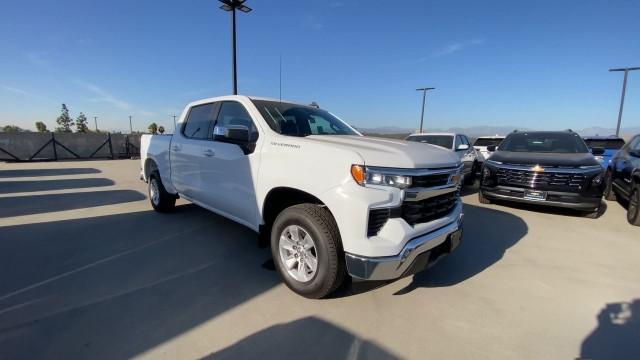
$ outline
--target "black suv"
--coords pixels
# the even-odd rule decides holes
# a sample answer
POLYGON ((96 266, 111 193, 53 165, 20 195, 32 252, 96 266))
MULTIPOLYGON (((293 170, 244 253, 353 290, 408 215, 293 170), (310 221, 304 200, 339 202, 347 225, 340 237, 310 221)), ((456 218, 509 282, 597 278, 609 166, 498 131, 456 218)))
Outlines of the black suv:
POLYGON ((598 217, 604 186, 604 169, 592 155, 602 155, 603 149, 595 148, 590 151, 580 136, 572 131, 533 131, 531 132, 514 132, 507 136, 497 149, 490 147, 489 151, 496 150, 483 165, 479 193, 479 201, 486 204, 494 200, 500 200, 540 204, 582 210, 590 217, 598 217))
POLYGON ((617 196, 628 201, 627 219, 632 225, 640 226, 640 133, 617 152, 613 157, 608 165, 605 180, 606 185, 605 196, 606 200, 616 200, 617 196))

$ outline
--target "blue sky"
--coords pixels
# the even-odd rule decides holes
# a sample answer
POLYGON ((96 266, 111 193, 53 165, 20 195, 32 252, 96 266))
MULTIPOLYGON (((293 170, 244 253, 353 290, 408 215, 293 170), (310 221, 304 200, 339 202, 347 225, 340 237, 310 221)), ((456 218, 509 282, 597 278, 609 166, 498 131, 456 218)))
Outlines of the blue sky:
MULTIPOLYGON (((607 72, 610 67, 640 66, 640 1, 404 1, 402 7, 393 1, 302 1, 248 0, 254 12, 238 15, 239 93, 278 98, 278 66, 281 53, 283 60, 283 98, 305 102, 314 101, 351 123, 363 127, 392 126, 416 128, 420 115, 421 95, 413 89, 424 85, 438 88, 428 95, 425 125, 431 127, 490 125, 556 129, 596 126, 615 127, 623 74, 607 72)), ((62 101, 68 105, 74 117, 81 111, 91 118, 97 115, 102 129, 128 130, 128 116, 132 114, 135 129, 142 130, 152 121, 168 126, 188 101, 230 93, 230 15, 218 9, 217 0, 156 1, 140 0, 81 1, 77 0, 4 1, 0 6, 0 125, 13 124, 32 129, 34 121, 43 121, 53 129, 62 101)), ((640 71, 630 74, 622 127, 640 126, 640 71)))

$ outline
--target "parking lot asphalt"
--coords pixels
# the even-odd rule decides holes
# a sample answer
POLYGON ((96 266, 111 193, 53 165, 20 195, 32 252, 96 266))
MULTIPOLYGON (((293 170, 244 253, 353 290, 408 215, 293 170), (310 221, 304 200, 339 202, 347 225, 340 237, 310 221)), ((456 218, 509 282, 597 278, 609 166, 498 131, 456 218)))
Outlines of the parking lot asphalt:
POLYGON ((501 204, 479 205, 474 189, 465 189, 464 239, 457 251, 426 272, 390 283, 349 283, 330 299, 308 301, 285 288, 271 264, 269 250, 257 247, 257 235, 250 230, 180 199, 175 213, 155 214, 147 200, 146 185, 139 180, 139 162, 132 160, 32 163, 0 163, 0 358, 114 359, 135 357, 176 359, 213 358, 314 358, 561 359, 640 358, 640 229, 627 224, 623 205, 607 201, 607 211, 595 221, 570 212, 501 204))

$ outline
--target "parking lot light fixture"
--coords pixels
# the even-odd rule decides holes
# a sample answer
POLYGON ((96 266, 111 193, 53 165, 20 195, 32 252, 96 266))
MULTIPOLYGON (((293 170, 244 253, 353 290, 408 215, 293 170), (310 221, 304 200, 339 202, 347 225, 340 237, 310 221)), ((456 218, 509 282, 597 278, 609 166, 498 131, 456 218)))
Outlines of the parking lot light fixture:
POLYGON ((426 92, 430 90, 434 90, 436 88, 434 87, 427 87, 423 88, 419 88, 415 90, 418 91, 422 91, 423 93, 422 109, 421 114, 420 125, 419 132, 422 133, 423 129, 423 122, 425 109, 426 97, 426 92))
POLYGON ((623 110, 627 83, 628 73, 635 70, 640 70, 640 67, 629 67, 627 68, 616 68, 608 70, 614 72, 619 72, 623 71, 624 75, 622 91, 620 104, 617 125, 616 132, 616 136, 619 136, 620 129, 623 110))
POLYGON ((248 7, 244 4, 246 0, 217 0, 223 4, 219 7, 225 11, 231 12, 232 18, 232 31, 231 29, 232 37, 232 73, 233 95, 237 95, 237 74, 236 51, 236 10, 246 13, 250 12, 252 9, 248 7))

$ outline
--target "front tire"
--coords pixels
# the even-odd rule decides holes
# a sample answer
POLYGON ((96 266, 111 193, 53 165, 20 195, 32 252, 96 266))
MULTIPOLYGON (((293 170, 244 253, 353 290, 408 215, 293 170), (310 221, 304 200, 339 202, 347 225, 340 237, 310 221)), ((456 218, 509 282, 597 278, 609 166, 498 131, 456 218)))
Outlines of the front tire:
POLYGON ((627 213, 627 220, 631 225, 640 226, 640 184, 636 184, 633 188, 630 196, 629 201, 627 213))
POLYGON ((174 209, 176 200, 176 197, 167 192, 163 185, 158 172, 157 171, 152 173, 149 177, 148 188, 148 193, 151 204, 154 210, 161 212, 168 212, 174 209))
POLYGON ((325 207, 313 204, 298 204, 290 207, 282 211, 277 217, 272 227, 271 236, 271 250, 276 268, 286 284, 291 290, 304 297, 315 299, 324 297, 336 290, 342 283, 346 275, 346 269, 339 231, 332 215, 325 207))
POLYGON ((607 200, 612 201, 616 201, 617 197, 614 191, 613 192, 612 180, 613 182, 611 170, 610 172, 610 170, 606 172, 605 179, 605 183, 604 198, 607 200))
POLYGON ((479 203, 484 204, 491 204, 491 200, 483 195, 482 193, 483 192, 479 190, 478 193, 478 197, 479 203))
POLYGON ((471 170, 469 174, 464 178, 464 184, 467 185, 472 185, 475 183, 477 167, 478 166, 476 162, 474 162, 471 168, 471 170))

